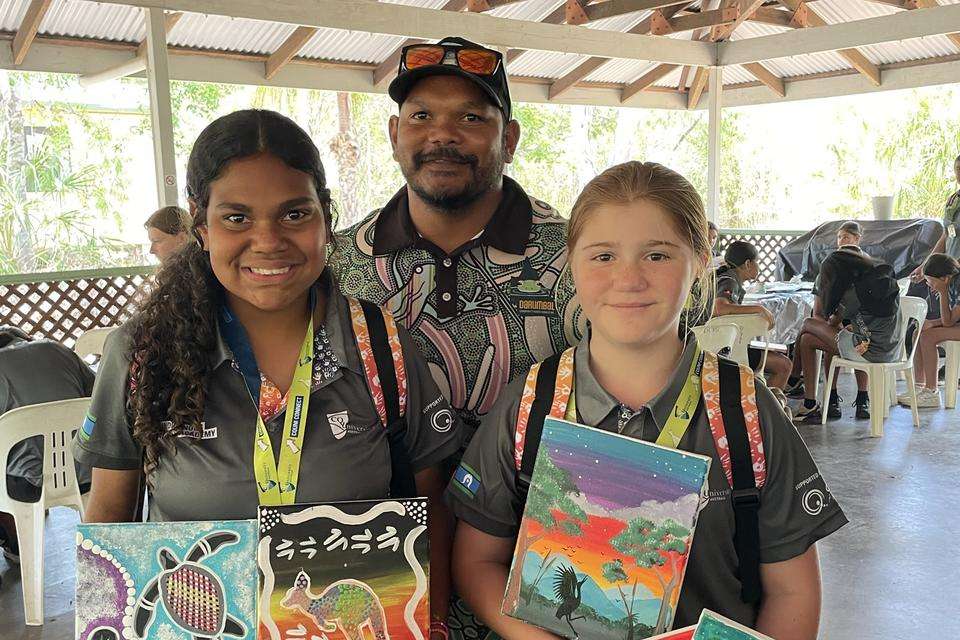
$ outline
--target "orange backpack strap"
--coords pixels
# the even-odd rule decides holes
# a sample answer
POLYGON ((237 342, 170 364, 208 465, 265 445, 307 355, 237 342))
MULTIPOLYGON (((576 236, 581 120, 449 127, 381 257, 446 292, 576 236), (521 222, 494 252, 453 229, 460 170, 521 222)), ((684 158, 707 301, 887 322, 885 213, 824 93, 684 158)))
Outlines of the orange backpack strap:
POLYGON ((563 419, 565 417, 573 385, 574 355, 575 348, 571 347, 533 366, 528 373, 521 398, 516 425, 515 448, 514 454, 516 467, 520 474, 528 483, 534 464, 544 421, 547 416, 563 419))
POLYGON ((348 298, 353 332, 369 390, 381 422, 386 427, 405 415, 407 400, 407 379, 400 340, 395 320, 387 310, 366 301, 348 298))
POLYGON ((759 602, 762 595, 759 571, 759 521, 760 491, 766 480, 766 465, 758 414, 753 370, 725 359, 721 360, 714 354, 706 352, 702 377, 703 397, 714 442, 727 480, 731 487, 731 497, 735 519, 735 531, 734 542, 738 557, 742 600, 747 603, 759 602))

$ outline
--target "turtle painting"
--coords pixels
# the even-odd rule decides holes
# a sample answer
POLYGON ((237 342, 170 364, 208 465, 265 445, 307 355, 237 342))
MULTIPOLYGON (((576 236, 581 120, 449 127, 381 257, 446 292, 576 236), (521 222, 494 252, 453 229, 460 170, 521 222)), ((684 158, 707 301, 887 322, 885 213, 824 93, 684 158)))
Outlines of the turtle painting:
POLYGON ((243 638, 247 631, 245 625, 227 612, 224 590, 221 578, 199 563, 225 546, 235 544, 240 541, 240 535, 231 531, 217 531, 204 536, 195 543, 181 562, 169 548, 161 547, 157 553, 157 560, 163 571, 148 582, 137 601, 134 616, 134 630, 136 638, 144 638, 153 621, 158 603, 163 606, 170 620, 197 640, 227 636, 243 638))

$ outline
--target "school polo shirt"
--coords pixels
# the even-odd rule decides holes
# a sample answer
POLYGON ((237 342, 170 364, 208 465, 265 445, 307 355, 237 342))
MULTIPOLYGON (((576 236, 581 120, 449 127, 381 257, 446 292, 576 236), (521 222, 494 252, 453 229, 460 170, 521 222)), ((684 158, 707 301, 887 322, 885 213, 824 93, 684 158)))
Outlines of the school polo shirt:
POLYGON ((725 299, 734 304, 742 304, 746 292, 734 268, 728 266, 724 266, 719 269, 716 274, 716 295, 725 299))
MULTIPOLYGON (((315 329, 315 359, 312 388, 302 452, 297 502, 319 502, 386 498, 389 494, 391 463, 387 439, 369 392, 352 332, 348 304, 339 293, 329 295, 323 323, 315 329)), ((258 497, 252 463, 257 410, 240 370, 218 328, 216 349, 210 355, 213 370, 209 380, 202 432, 172 439, 173 453, 162 453, 149 500, 150 520, 200 520, 255 518, 258 497)), ((131 437, 131 425, 125 414, 130 363, 131 327, 128 323, 109 337, 94 390, 87 428, 79 432, 74 442, 75 457, 95 467, 113 469, 141 469, 143 448, 131 437)), ((459 423, 440 392, 406 331, 399 327, 408 383, 407 426, 405 442, 415 472, 442 463, 462 445, 459 423)), ((285 411, 265 423, 276 455, 280 451, 285 411)))
POLYGON ((406 186, 381 209, 338 235, 333 265, 344 293, 386 306, 402 324, 409 329, 446 397, 460 414, 470 434, 493 405, 503 387, 535 363, 579 340, 577 325, 579 307, 574 303, 574 285, 567 269, 566 224, 547 203, 530 198, 516 182, 504 176, 502 200, 485 229, 477 237, 448 254, 418 235, 411 219, 406 186))
POLYGON ((944 252, 949 255, 960 260, 960 191, 956 191, 945 204, 943 222, 946 235, 944 252))
MULTIPOLYGON (((49 402, 90 396, 94 383, 94 373, 73 351, 58 343, 46 340, 29 342, 19 342, 0 349, 0 414, 21 407, 49 402)), ((11 449, 6 464, 6 473, 26 480, 38 488, 42 485, 43 436, 35 436, 15 444, 11 449)), ((77 464, 76 469, 79 484, 86 484, 90 482, 91 471, 87 465, 77 464)))
MULTIPOLYGON (((768 475, 760 496, 759 529, 761 563, 780 562, 801 555, 816 541, 832 533, 847 522, 798 433, 767 388, 757 382, 757 401, 768 475)), ((702 608, 708 608, 750 626, 755 624, 759 606, 740 601, 741 585, 737 576, 738 562, 734 541, 735 523, 730 489, 721 465, 701 402, 679 448, 711 457, 709 501, 700 513, 673 628, 696 624, 702 608)), ((522 508, 517 490, 514 451, 515 424, 524 382, 520 378, 503 393, 497 405, 487 416, 462 461, 480 477, 467 488, 453 480, 445 493, 457 517, 486 533, 500 537, 516 537, 522 508)), ((604 429, 649 441, 655 441, 682 388, 694 354, 694 340, 689 341, 666 388, 636 413, 625 407, 600 386, 589 367, 589 344, 586 338, 578 345, 575 356, 575 396, 579 422, 604 429)))

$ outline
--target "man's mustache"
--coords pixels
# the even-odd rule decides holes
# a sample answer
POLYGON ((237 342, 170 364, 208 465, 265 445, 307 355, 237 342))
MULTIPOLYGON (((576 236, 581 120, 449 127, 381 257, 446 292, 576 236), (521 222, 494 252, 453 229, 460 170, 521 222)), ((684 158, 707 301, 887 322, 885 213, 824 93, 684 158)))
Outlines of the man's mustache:
POLYGON ((433 151, 425 153, 416 153, 413 159, 416 169, 421 168, 424 163, 439 160, 445 160, 469 165, 475 167, 478 163, 478 158, 474 155, 463 154, 451 148, 440 148, 433 151))

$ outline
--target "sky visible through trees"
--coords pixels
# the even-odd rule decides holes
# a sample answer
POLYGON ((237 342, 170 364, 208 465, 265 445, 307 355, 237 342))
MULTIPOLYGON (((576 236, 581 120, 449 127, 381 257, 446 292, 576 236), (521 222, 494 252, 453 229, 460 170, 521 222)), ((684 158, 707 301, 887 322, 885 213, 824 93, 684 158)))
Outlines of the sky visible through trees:
MULTIPOLYGON (((143 80, 124 78, 84 91, 71 75, 0 72, 0 274, 145 264, 148 260, 142 223, 157 206, 146 86, 143 80)), ((960 151, 960 92, 954 84, 940 87, 723 110, 720 226, 727 228, 807 229, 830 219, 872 217, 872 196, 896 195, 895 217, 939 217, 944 201, 954 189, 952 162, 960 151)), ((506 170, 535 196, 552 204, 565 216, 585 182, 608 166, 630 159, 658 161, 686 175, 703 194, 706 186, 707 113, 519 103, 514 110, 523 130, 516 160, 506 170)), ((388 200, 403 183, 387 138, 387 116, 397 111, 387 96, 201 83, 173 82, 172 93, 179 186, 183 186, 186 161, 193 140, 207 122, 230 111, 251 106, 281 111, 305 127, 321 151, 342 225, 356 220, 388 200)))

